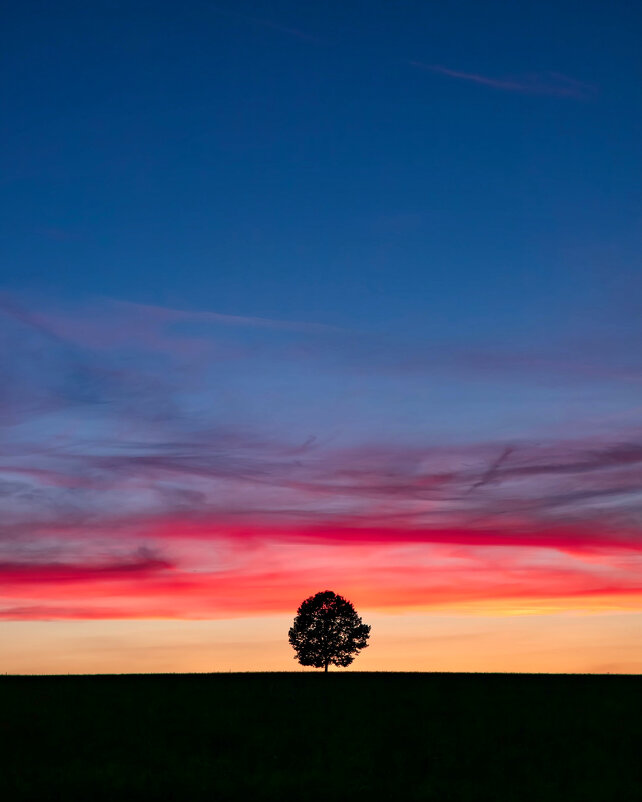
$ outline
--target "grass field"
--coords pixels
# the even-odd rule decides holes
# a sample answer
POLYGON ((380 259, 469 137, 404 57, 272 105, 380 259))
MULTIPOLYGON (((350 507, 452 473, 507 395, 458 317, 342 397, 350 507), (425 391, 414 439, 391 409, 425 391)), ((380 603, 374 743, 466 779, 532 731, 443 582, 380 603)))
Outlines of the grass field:
POLYGON ((313 673, 178 675, 135 675, 84 677, 0 677, 1 753, 0 796, 1 800, 96 800, 161 799, 184 800, 268 799, 335 802, 350 799, 415 800, 573 800, 606 802, 642 798, 642 677, 605 676, 413 674, 338 672, 326 675, 313 673))

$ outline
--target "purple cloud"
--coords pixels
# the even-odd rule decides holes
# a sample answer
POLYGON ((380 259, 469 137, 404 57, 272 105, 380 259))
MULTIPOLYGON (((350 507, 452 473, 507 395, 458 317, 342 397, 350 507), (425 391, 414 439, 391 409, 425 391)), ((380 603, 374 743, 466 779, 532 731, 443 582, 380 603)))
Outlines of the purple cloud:
POLYGON ((595 87, 557 72, 548 72, 527 74, 515 77, 497 78, 455 70, 439 65, 432 65, 413 60, 409 62, 414 67, 462 80, 490 87, 498 90, 528 94, 535 94, 584 99, 591 97, 596 91, 595 87))
MULTIPOLYGON (((0 326, 8 346, 0 356, 4 381, 0 391, 0 489, 3 514, 0 523, 0 562, 32 553, 58 561, 73 556, 89 559, 110 552, 115 544, 141 545, 158 522, 173 520, 255 526, 256 522, 306 527, 347 522, 360 527, 394 526, 398 529, 498 525, 515 529, 587 523, 607 533, 620 526, 629 533, 641 531, 642 432, 622 419, 601 429, 574 427, 575 435, 527 431, 517 438, 485 428, 477 384, 469 391, 474 402, 469 408, 483 437, 444 435, 430 417, 422 414, 408 437, 397 440, 380 411, 399 419, 403 415, 379 392, 397 384, 402 404, 406 394, 430 400, 436 367, 441 381, 448 371, 457 373, 456 393, 467 392, 463 382, 501 367, 509 380, 520 362, 488 358, 477 370, 453 348, 433 349, 427 363, 407 347, 405 356, 416 368, 403 367, 403 346, 347 332, 282 328, 275 322, 112 302, 86 305, 65 313, 46 305, 33 310, 6 298, 0 326), (207 356, 175 345, 194 336, 207 342, 207 356), (348 437, 335 433, 345 406, 348 437), (204 331, 175 326, 213 326, 204 331), (382 420, 388 441, 381 440, 382 420)), ((512 413, 529 396, 523 385, 534 372, 530 361, 518 376, 519 400, 510 397, 516 386, 505 384, 493 403, 512 413)))

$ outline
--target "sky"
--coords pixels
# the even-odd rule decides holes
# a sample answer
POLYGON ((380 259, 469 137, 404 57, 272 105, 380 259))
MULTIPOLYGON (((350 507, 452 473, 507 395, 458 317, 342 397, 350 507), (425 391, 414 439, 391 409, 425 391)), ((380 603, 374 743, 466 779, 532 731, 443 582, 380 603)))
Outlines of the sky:
POLYGON ((326 587, 349 598, 372 629, 371 644, 353 664, 353 670, 642 672, 642 343, 640 9, 628 2, 475 0, 299 3, 288 0, 44 4, 27 0, 2 10, 0 83, 4 111, 0 142, 0 671, 8 673, 299 670, 286 635, 300 601, 326 587))

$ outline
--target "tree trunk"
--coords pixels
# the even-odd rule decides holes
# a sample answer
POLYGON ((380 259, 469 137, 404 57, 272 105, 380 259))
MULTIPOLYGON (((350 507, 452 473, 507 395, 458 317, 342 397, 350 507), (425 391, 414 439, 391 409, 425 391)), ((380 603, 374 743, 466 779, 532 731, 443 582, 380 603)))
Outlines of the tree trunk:
POLYGON ((328 670, 329 661, 326 660, 324 670, 325 674, 326 672, 327 674, 328 670))

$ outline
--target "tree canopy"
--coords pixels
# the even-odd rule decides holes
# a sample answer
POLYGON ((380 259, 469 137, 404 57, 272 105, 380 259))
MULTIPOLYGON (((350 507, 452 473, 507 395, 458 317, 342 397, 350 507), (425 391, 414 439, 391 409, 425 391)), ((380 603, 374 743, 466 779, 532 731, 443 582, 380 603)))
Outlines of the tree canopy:
POLYGON ((351 664, 358 653, 368 646, 368 640, 371 627, 363 623, 352 604, 343 597, 329 590, 325 590, 305 599, 300 606, 288 635, 289 641, 296 653, 296 658, 303 666, 323 667, 327 673, 330 664, 340 667, 345 667, 351 664))

